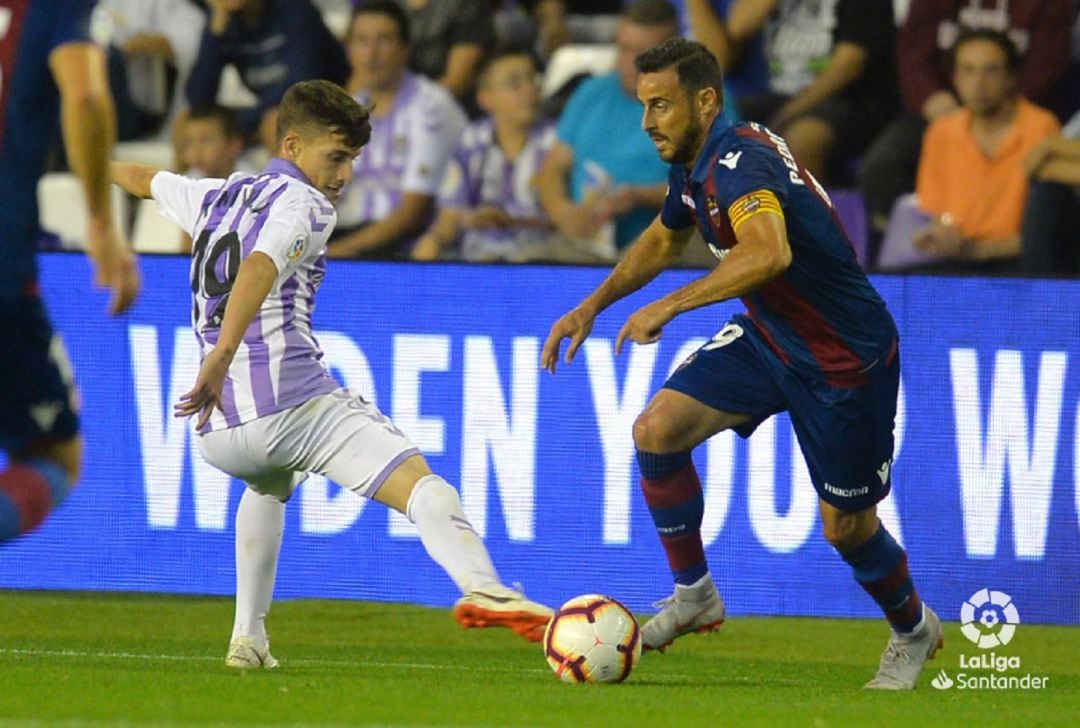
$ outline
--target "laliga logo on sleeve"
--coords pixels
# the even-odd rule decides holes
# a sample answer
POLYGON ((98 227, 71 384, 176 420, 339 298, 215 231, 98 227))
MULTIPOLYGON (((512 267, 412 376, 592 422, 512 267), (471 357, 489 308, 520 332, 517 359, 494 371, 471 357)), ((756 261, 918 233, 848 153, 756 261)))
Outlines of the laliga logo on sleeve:
POLYGON ((287 250, 286 257, 291 261, 297 260, 304 252, 306 245, 306 237, 302 235, 297 237, 287 250))
POLYGON ((990 649, 1008 644, 1012 638, 1020 620, 1017 608, 1012 602, 1012 598, 1003 592, 981 589, 974 594, 962 605, 960 614, 961 630, 964 636, 982 649, 990 649))

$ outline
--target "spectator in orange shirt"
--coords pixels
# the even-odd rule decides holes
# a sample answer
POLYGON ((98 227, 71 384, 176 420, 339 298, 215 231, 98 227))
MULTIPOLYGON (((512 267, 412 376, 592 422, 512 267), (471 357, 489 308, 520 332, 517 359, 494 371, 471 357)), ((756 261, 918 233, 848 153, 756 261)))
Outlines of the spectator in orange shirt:
POLYGON ((1020 225, 1027 192, 1024 157, 1043 140, 1060 132, 1059 124, 1052 114, 1020 97, 1017 89, 1020 57, 1010 38, 1000 31, 976 30, 963 33, 953 48, 953 82, 963 107, 932 122, 925 136, 918 171, 916 191, 920 207, 933 218, 931 224, 915 235, 915 245, 925 252, 947 262, 1001 269, 1020 255, 1020 225))
POLYGON ((1049 108, 1060 95, 1060 85, 1067 73, 1070 56, 1070 33, 1076 17, 1076 3, 1072 0, 911 0, 897 39, 898 57, 898 79, 905 112, 886 127, 863 155, 858 175, 858 187, 867 200, 875 229, 883 230, 897 197, 914 190, 921 142, 929 123, 959 108, 961 103, 951 85, 952 64, 950 52, 962 31, 986 28, 1006 32, 1016 45, 1023 59, 1018 78, 1018 92, 1034 103, 1049 108))

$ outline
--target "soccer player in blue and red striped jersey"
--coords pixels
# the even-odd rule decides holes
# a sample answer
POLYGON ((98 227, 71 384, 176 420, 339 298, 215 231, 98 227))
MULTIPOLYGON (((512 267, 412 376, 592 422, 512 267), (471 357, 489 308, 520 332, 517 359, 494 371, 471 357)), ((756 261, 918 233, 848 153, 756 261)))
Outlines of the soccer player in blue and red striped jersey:
POLYGON ((674 575, 675 593, 641 632, 645 649, 663 649, 683 634, 716 630, 725 618, 725 606, 708 572, 700 531, 703 513, 703 491, 690 455, 693 448, 720 431, 730 429, 747 438, 763 420, 782 410, 789 413, 819 499, 826 538, 853 569, 854 577, 880 606, 893 630, 871 689, 912 689, 924 665, 942 644, 940 620, 919 598, 908 571, 906 554, 877 518, 876 504, 889 493, 899 372, 898 333, 889 311, 861 269, 825 190, 794 158, 784 140, 758 124, 732 125, 723 118, 722 74, 716 59, 700 44, 675 38, 640 55, 637 93, 644 106, 643 127, 670 168, 668 195, 661 212, 607 279, 581 304, 554 324, 542 353, 542 365, 554 373, 563 338, 571 339, 565 361, 570 362, 601 310, 643 286, 678 259, 696 227, 720 263, 706 275, 633 313, 617 335, 616 352, 629 340, 644 345, 659 340, 663 327, 679 313, 740 296, 749 312, 735 317, 673 374, 635 422, 633 430, 644 493, 674 575))
POLYGON ((88 39, 93 0, 0 0, 0 369, 0 445, 10 460, 9 468, 0 473, 0 543, 35 528, 64 497, 79 475, 82 451, 71 371, 61 340, 52 329, 38 290, 36 252, 40 233, 36 188, 60 119, 69 162, 85 185, 89 216, 87 247, 95 265, 97 282, 112 289, 111 313, 121 313, 132 304, 140 287, 134 257, 113 226, 109 206, 108 159, 115 133, 114 111, 108 89, 104 52, 88 39))

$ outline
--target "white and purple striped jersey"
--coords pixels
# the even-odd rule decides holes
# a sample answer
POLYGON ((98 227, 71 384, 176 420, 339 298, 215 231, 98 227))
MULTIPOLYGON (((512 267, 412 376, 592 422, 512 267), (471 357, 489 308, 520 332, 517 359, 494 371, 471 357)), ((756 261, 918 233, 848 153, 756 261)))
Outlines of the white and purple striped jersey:
MULTIPOLYGON (((412 73, 406 73, 389 112, 383 116, 371 116, 372 137, 354 163, 354 179, 337 205, 339 222, 342 228, 352 228, 364 223, 385 219, 399 204, 404 191, 435 197, 442 181, 447 162, 467 123, 467 117, 448 91, 426 78, 412 73)), ((363 104, 371 103, 368 94, 362 92, 355 97, 363 104)))
POLYGON ((326 243, 337 219, 331 201, 309 184, 303 173, 286 159, 274 158, 260 175, 237 173, 226 179, 193 180, 164 171, 155 175, 150 189, 163 215, 189 233, 194 241, 191 268, 193 303, 192 323, 203 357, 216 345, 228 298, 242 260, 256 250, 269 256, 279 270, 277 280, 245 333, 225 380, 222 398, 223 411, 215 410, 202 432, 229 428, 297 405, 340 387, 322 362, 322 353, 310 327, 314 296, 326 272, 326 243))
MULTIPOLYGON (((540 203, 534 180, 548 153, 557 139, 554 124, 539 122, 532 128, 525 146, 513 161, 508 160, 496 140, 494 125, 490 119, 482 119, 470 125, 465 131, 447 169, 446 178, 440 192, 440 205, 461 209, 473 209, 483 205, 496 207, 518 218, 545 220, 547 215, 540 203)), ((462 237, 461 250, 463 259, 513 259, 514 254, 534 245, 541 244, 553 234, 551 230, 533 227, 522 227, 513 229, 466 230, 462 237)))

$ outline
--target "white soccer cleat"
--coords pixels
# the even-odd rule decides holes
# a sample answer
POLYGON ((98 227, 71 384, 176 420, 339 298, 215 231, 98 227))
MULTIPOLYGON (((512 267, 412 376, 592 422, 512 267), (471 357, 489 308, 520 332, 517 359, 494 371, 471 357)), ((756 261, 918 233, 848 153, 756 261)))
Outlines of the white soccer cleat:
POLYGON ((540 642, 543 638, 544 631, 554 612, 551 608, 528 599, 519 591, 503 586, 495 586, 475 590, 461 597, 455 604, 452 611, 453 617, 464 628, 508 627, 519 635, 532 642, 540 642))
POLYGON ((876 677, 864 686, 869 689, 892 690, 910 690, 916 688, 919 676, 926 662, 934 657, 938 650, 943 647, 943 632, 940 620, 930 607, 924 605, 924 617, 922 626, 915 632, 909 635, 893 632, 882 657, 876 677))
POLYGON ((677 585, 675 593, 656 604, 662 609, 641 627, 643 650, 656 650, 662 652, 676 639, 686 634, 695 633, 704 634, 718 630, 725 620, 726 612, 724 601, 707 575, 707 582, 695 586, 693 591, 677 585), (690 599, 696 595, 698 599, 690 599))
POLYGON ((231 640, 225 661, 227 667, 239 669, 271 669, 279 667, 279 662, 270 652, 268 642, 264 647, 259 648, 249 636, 239 636, 231 640))

